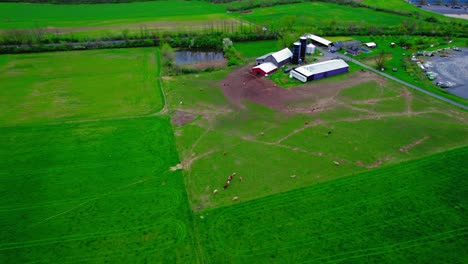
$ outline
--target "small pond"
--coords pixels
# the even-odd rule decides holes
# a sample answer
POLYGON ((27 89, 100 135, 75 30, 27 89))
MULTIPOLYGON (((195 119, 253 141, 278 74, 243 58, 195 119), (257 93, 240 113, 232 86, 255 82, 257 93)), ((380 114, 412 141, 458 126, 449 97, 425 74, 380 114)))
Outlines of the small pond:
POLYGON ((189 64, 201 62, 204 62, 220 60, 224 58, 224 56, 222 52, 207 51, 176 51, 175 54, 176 55, 174 61, 177 64, 189 64))

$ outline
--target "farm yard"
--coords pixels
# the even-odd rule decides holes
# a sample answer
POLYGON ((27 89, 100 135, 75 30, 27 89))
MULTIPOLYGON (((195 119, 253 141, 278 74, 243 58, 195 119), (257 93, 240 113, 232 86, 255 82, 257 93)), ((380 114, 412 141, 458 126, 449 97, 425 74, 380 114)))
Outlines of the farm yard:
MULTIPOLYGON (((236 12, 231 9, 263 1, 259 0, 217 4, 206 1, 156 1, 114 4, 80 5, 0 3, 0 28, 4 30, 35 29, 39 25, 92 39, 113 32, 157 28, 156 35, 167 30, 181 35, 166 35, 153 47, 83 50, 0 55, 0 158, 1 200, 0 263, 381 263, 463 263, 466 258, 468 170, 463 165, 468 155, 467 110, 422 93, 345 59, 346 71, 303 82, 293 78, 291 71, 298 70, 293 57, 301 54, 299 49, 281 60, 269 54, 289 47, 301 34, 321 32, 327 27, 349 25, 397 28, 412 21, 429 26, 427 11, 405 17, 398 12, 417 12, 418 8, 396 1, 361 1, 364 8, 321 2, 285 4, 253 8, 236 12), (184 41, 186 27, 209 27, 218 21, 221 28, 231 25, 250 25, 264 34, 260 41, 252 41, 249 35, 225 35, 229 30, 211 35, 203 41, 222 41, 222 49, 198 49, 169 46, 178 41, 184 41), (261 55, 268 64, 275 58, 277 70, 263 76, 252 70, 261 55), (284 32, 275 39, 266 37, 269 30, 284 32), (375 11, 373 7, 393 8, 397 12, 375 11), (217 58, 212 61, 198 61, 198 55, 217 58), (179 56, 193 56, 187 65, 179 56), (283 22, 289 25, 288 31, 277 27, 283 22), (333 20, 331 14, 339 14, 340 19, 333 20)), ((402 67, 411 51, 398 45, 390 49, 388 42, 399 42, 404 36, 335 35, 326 37, 333 42, 355 40, 379 43, 375 49, 352 57, 373 67, 374 57, 383 50, 390 53, 385 67, 402 67)), ((449 45, 443 37, 409 36, 409 40, 423 47, 440 41, 433 49, 464 45, 467 37, 456 37, 449 45)), ((415 75, 418 69, 408 68, 390 74, 431 91, 441 89, 415 75)), ((334 53, 318 48, 300 59, 305 64, 337 60, 343 51, 334 53)), ((445 98, 464 104, 466 100, 449 94, 445 98)), ((434 16, 440 21, 453 20, 434 16)))

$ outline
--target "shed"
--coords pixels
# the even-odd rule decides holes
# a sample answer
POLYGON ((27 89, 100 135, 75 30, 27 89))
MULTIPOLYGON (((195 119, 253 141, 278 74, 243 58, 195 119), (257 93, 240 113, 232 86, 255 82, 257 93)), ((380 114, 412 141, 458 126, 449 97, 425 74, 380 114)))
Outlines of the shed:
POLYGON ((369 48, 376 48, 377 46, 378 45, 374 42, 367 42, 369 43, 365 43, 365 46, 369 48))
POLYGON ((264 76, 268 74, 270 74, 278 69, 278 67, 274 64, 270 62, 265 62, 267 63, 263 63, 252 68, 252 72, 258 75, 260 75, 264 76))
POLYGON ((316 63, 298 67, 291 71, 290 75, 295 78, 302 82, 305 82, 324 78, 339 74, 344 73, 349 71, 349 66, 346 62, 341 59, 332 60, 316 63))
POLYGON ((315 52, 315 50, 316 46, 312 44, 308 44, 306 48, 306 53, 309 54, 314 54, 315 52))

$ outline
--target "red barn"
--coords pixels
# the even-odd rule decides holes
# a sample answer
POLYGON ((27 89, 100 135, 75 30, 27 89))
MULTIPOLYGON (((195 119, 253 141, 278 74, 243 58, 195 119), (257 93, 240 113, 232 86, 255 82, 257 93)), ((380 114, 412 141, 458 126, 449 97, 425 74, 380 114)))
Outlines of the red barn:
POLYGON ((277 66, 274 64, 270 62, 266 62, 252 68, 252 72, 258 75, 260 75, 264 76, 268 74, 270 74, 277 70, 277 66))

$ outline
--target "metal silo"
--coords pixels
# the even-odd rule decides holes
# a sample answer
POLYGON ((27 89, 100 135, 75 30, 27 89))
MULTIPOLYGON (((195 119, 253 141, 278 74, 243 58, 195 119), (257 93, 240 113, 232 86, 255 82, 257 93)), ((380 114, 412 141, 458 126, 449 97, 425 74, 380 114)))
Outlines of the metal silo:
POLYGON ((305 60, 305 56, 306 52, 307 41, 306 37, 301 37, 300 40, 300 57, 301 61, 304 61, 305 60))
POLYGON ((292 63, 295 64, 299 64, 300 54, 301 47, 301 43, 299 42, 295 42, 293 45, 293 50, 292 63))

